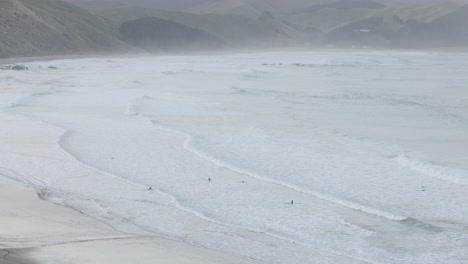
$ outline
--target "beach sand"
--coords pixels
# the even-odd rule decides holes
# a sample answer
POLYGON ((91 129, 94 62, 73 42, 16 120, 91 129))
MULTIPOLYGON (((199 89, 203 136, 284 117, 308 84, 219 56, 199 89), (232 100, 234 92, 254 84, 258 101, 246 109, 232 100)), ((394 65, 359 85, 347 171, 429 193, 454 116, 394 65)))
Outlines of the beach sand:
POLYGON ((119 264, 136 262, 140 264, 151 263, 186 264, 207 264, 211 263, 232 264, 236 263, 243 264, 255 263, 256 262, 197 247, 177 241, 153 236, 123 234, 100 222, 90 218, 75 210, 41 200, 33 189, 0 180, 0 264, 28 264, 97 263, 102 264, 106 263, 119 264))
POLYGON ((15 263, 37 263, 28 260, 29 255, 34 258, 33 249, 56 243, 64 243, 86 239, 92 239, 114 237, 118 237, 122 235, 114 231, 109 227, 97 221, 90 219, 82 214, 72 209, 59 206, 52 203, 41 200, 36 194, 35 190, 22 186, 7 182, 3 179, 0 179, 0 241, 1 255, 0 263, 4 264, 15 263))
MULTIPOLYGON (((110 226, 88 216, 74 209, 55 204, 40 198, 42 190, 37 190, 27 187, 28 183, 15 181, 15 173, 0 167, 0 264, 70 264, 93 263, 100 264, 139 263, 196 264, 200 263, 241 264, 258 263, 251 260, 197 247, 183 242, 161 237, 143 230, 128 233, 117 231, 110 226)), ((46 160, 63 159, 62 162, 66 162, 63 153, 54 149, 52 142, 57 139, 51 138, 49 143, 47 134, 41 134, 24 127, 30 134, 17 133, 14 129, 22 130, 21 125, 17 127, 12 124, 22 118, 1 114, 0 122, 10 124, 1 129, 0 144, 3 148, 0 152, 4 157, 14 155, 21 159, 29 159, 33 162, 41 163, 46 160), (34 149, 38 153, 42 151, 44 156, 36 156, 32 153, 28 153, 28 149, 34 149), (22 149, 26 152, 21 154, 22 149)), ((99 56, 70 55, 27 58, 0 59, 0 65, 6 64, 39 61, 93 57, 99 56)), ((0 98, 0 104, 10 100, 0 98)), ((21 88, 16 90, 21 94, 21 88)), ((115 55, 119 57, 127 55, 115 55)))
POLYGON ((31 62, 42 61, 67 60, 70 59, 76 59, 99 58, 122 58, 143 57, 148 56, 151 54, 143 53, 128 53, 130 54, 122 53, 111 53, 107 54, 99 53, 94 54, 80 54, 58 55, 41 56, 33 57, 22 57, 4 58, 0 58, 0 66, 4 65, 13 64, 18 64, 31 62))

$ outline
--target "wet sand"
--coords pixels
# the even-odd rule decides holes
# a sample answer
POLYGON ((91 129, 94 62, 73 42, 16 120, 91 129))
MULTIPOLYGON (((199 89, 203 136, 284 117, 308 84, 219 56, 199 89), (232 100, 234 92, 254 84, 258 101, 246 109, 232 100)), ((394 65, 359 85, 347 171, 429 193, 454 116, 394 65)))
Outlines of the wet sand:
POLYGON ((61 206, 39 199, 35 190, 20 185, 7 182, 8 178, 1 176, 0 185, 0 264, 38 264, 87 263, 114 264, 136 262, 142 264, 149 263, 187 264, 218 263, 228 264, 241 263, 249 264, 254 262, 250 260, 228 255, 218 252, 197 247, 178 241, 159 237, 153 234, 131 234, 115 231, 110 227, 75 210, 61 206))

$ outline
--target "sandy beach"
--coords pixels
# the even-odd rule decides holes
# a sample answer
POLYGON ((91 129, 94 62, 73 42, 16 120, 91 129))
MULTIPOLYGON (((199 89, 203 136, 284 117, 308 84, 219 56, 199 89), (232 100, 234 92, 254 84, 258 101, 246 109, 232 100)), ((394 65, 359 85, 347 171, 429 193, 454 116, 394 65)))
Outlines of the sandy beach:
POLYGON ((11 180, 0 174, 0 264, 24 264, 105 263, 122 264, 136 261, 143 264, 159 263, 176 264, 200 264, 210 263, 235 264, 240 263, 244 264, 257 263, 250 260, 196 247, 182 242, 158 237, 153 234, 141 235, 135 235, 116 231, 112 228, 75 210, 61 206, 39 199, 36 190, 17 184, 11 183, 11 180))
MULTIPOLYGON (((0 165, 0 264, 33 264, 94 263, 99 264, 110 263, 114 264, 135 262, 143 264, 148 263, 187 264, 216 263, 224 264, 245 263, 258 263, 248 259, 198 247, 137 228, 123 232, 116 229, 75 209, 69 208, 43 199, 48 191, 29 187, 32 184, 17 179, 17 172, 0 165)), ((1 113, 0 123, 9 125, 2 125, 0 129, 2 150, 0 156, 5 157, 13 157, 13 160, 26 160, 31 163, 45 164, 56 159, 62 162, 71 162, 60 149, 52 150, 58 135, 56 130, 36 123, 37 130, 28 135, 20 132, 21 126, 16 126, 23 122, 29 123, 25 119, 1 113), (45 134, 34 134, 42 129, 45 134), (51 135, 49 143, 45 139, 51 135), (14 121, 22 120, 19 124, 14 121)), ((0 59, 0 65, 28 63, 34 61, 48 61, 64 59, 77 59, 91 57, 131 57, 135 55, 112 55, 70 55, 0 59)), ((18 98, 29 92, 27 88, 16 88, 12 90, 3 86, 1 92, 13 92, 18 98)), ((98 173, 81 171, 75 171, 71 177, 83 177, 83 174, 98 173)), ((1 97, 0 105, 7 104, 11 97, 1 97)))
POLYGON ((377 52, 303 52, 256 53, 203 56, 98 57, 92 58, 43 58, 35 62, 21 62, 29 71, 0 71, 0 263, 54 264, 187 263, 313 263, 380 264, 384 263, 455 264, 466 262, 468 213, 466 191, 468 180, 466 145, 468 141, 466 98, 466 55, 458 54, 377 52))

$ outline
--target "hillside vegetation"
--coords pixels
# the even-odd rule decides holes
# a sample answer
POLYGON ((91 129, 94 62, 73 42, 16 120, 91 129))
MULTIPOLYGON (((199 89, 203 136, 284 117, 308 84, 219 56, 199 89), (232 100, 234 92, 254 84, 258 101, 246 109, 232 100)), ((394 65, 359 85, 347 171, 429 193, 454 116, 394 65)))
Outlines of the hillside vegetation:
POLYGON ((117 0, 67 0, 88 7, 92 6, 106 9, 114 3, 113 7, 134 6, 157 9, 163 9, 187 13, 198 14, 233 14, 250 18, 255 20, 265 12, 269 12, 275 17, 288 24, 304 28, 313 28, 328 32, 356 21, 378 16, 384 18, 389 28, 398 29, 401 25, 392 21, 393 16, 397 16, 403 20, 416 20, 422 22, 428 22, 454 11, 459 6, 446 0, 432 1, 422 1, 418 4, 408 2, 418 2, 418 0, 401 2, 394 0, 271 0, 173 0, 169 1, 161 0, 135 0, 128 2, 117 0))
POLYGON ((188 13, 167 11, 148 8, 136 7, 125 7, 106 10, 98 10, 93 13, 113 21, 117 26, 127 21, 148 17, 153 17, 162 19, 185 25, 193 28, 205 31, 223 40, 227 48, 254 47, 260 47, 274 43, 278 45, 286 45, 287 43, 299 38, 304 38, 305 34, 300 32, 281 23, 281 26, 273 26, 258 20, 245 17, 238 15, 228 14, 224 15, 220 14, 205 14, 201 15, 188 13))
MULTIPOLYGON (((224 41, 229 48, 245 47, 263 47, 274 44, 278 47, 293 46, 316 46, 331 45, 341 47, 417 48, 422 47, 428 48, 444 46, 468 46, 468 43, 458 39, 454 34, 449 35, 438 32, 443 29, 435 22, 442 18, 451 17, 463 8, 454 3, 409 4, 396 1, 376 0, 292 0, 287 2, 278 0, 236 0, 200 1, 192 0, 183 5, 184 0, 178 0, 179 8, 187 12, 175 12, 139 7, 126 7, 95 11, 99 15, 113 21, 118 25, 128 20, 146 17, 155 17, 175 22, 208 32, 224 41), (437 37, 446 37, 444 41, 438 41, 437 37), (428 39, 432 42, 421 43, 428 39), (434 36, 431 38, 427 37, 423 34, 434 36), (427 32, 420 33, 415 31, 427 32)), ((157 1, 151 4, 141 0, 145 5, 152 6, 162 4, 157 1)), ((463 35, 468 29, 459 29, 457 33, 463 35)), ((463 26, 463 21, 449 20, 463 26)), ((468 21, 468 17, 458 19, 468 21)))
POLYGON ((387 0, 185 0, 136 0, 131 3, 142 4, 141 8, 128 6, 128 1, 118 0, 67 0, 85 6, 113 7, 109 9, 95 10, 88 10, 60 0, 0 0, 0 57, 107 52, 122 52, 148 50, 221 49, 252 49, 302 47, 312 47, 410 48, 468 47, 468 8, 452 3, 411 4, 387 0), (158 6, 179 11, 171 11, 149 8, 158 6))
POLYGON ((430 48, 434 47, 438 48, 447 47, 465 46, 468 45, 468 5, 467 5, 449 14, 443 16, 428 23, 421 23, 416 21, 412 21, 406 24, 395 41, 396 42, 394 46, 399 46, 415 48, 430 48))
POLYGON ((222 40, 202 30, 196 29, 174 22, 153 17, 147 17, 125 22, 120 26, 120 32, 123 40, 131 45, 150 51, 186 51, 204 49, 220 49, 224 44, 222 40))
POLYGON ((53 54, 102 52, 128 50, 130 47, 119 40, 118 32, 112 23, 85 10, 60 0, 2 0, 0 7, 0 57, 19 56, 29 56, 53 54))

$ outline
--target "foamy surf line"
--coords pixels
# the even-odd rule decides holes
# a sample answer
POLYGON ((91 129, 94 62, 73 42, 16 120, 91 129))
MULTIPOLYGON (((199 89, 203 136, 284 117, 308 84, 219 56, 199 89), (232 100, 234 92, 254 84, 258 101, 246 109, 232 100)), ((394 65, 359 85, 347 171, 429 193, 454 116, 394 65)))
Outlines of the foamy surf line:
POLYGON ((249 177, 266 182, 284 187, 303 193, 311 195, 319 199, 327 201, 344 207, 385 218, 394 221, 401 221, 407 219, 408 217, 401 216, 386 212, 373 208, 353 202, 334 197, 314 191, 310 190, 279 180, 270 178, 238 167, 215 158, 204 152, 194 147, 192 143, 193 139, 191 135, 166 127, 160 124, 155 120, 151 120, 151 123, 161 130, 181 135, 185 137, 184 148, 188 151, 218 166, 249 177))
MULTIPOLYGON (((68 131, 60 136, 58 143, 62 151, 66 154, 71 157, 75 160, 82 166, 86 168, 94 171, 102 175, 107 176, 126 183, 132 186, 144 189, 146 189, 150 186, 140 183, 136 182, 106 171, 104 171, 88 164, 80 159, 75 155, 69 151, 67 149, 64 145, 64 140, 65 142, 67 136, 70 136, 72 132, 68 131)), ((244 229, 255 232, 263 233, 263 230, 255 230, 241 227, 222 222, 218 220, 209 217, 199 212, 189 208, 180 204, 179 200, 174 196, 157 188, 153 189, 158 192, 171 198, 173 205, 177 208, 195 216, 201 219, 220 225, 231 227, 244 229)))
MULTIPOLYGON (((223 222, 213 218, 209 217, 202 213, 182 205, 176 197, 170 194, 155 188, 154 190, 170 197, 175 208, 185 212, 203 220, 214 224, 231 228, 239 229, 262 234, 285 241, 296 243, 338 256, 356 260, 371 264, 386 264, 360 256, 353 255, 346 252, 342 252, 329 248, 325 248, 314 245, 302 243, 296 240, 263 230, 254 229, 250 227, 242 226, 223 222)), ((137 187, 146 188, 147 186, 143 184, 129 180, 120 176, 96 168, 82 161, 66 149, 64 142, 67 136, 71 135, 72 131, 67 131, 59 137, 58 142, 62 151, 77 161, 80 165, 104 175, 124 182, 137 187)), ((66 201, 62 199, 50 199, 52 202, 72 207, 72 203, 66 201)), ((134 223, 137 226, 147 231, 152 232, 145 227, 134 223)), ((97 204, 99 205, 98 201, 92 200, 97 204)), ((62 197, 60 194, 58 197, 62 197)))
POLYGON ((11 183, 23 186, 28 186, 28 184, 16 177, 12 176, 11 177, 10 171, 3 168, 0 168, 0 180, 11 183))
POLYGON ((67 137, 71 136, 73 132, 71 131, 66 131, 61 135, 60 135, 57 141, 57 143, 62 151, 67 155, 71 157, 81 165, 81 166, 96 172, 98 173, 124 182, 135 187, 144 188, 148 188, 148 186, 143 184, 138 183, 113 174, 99 169, 89 165, 83 161, 81 160, 75 155, 69 151, 64 147, 64 141, 67 137))
MULTIPOLYGON (((148 186, 100 169, 88 164, 80 159, 66 148, 64 143, 69 136, 73 135, 74 131, 68 130, 50 123, 23 113, 17 113, 11 112, 11 114, 19 115, 27 118, 31 120, 54 128, 62 132, 57 138, 57 143, 62 151, 66 154, 71 157, 81 166, 94 171, 102 175, 121 181, 138 188, 146 189, 148 186)), ((103 221, 107 219, 102 219, 104 211, 105 214, 111 213, 102 207, 97 200, 84 198, 77 194, 72 196, 68 196, 63 193, 58 192, 54 192, 54 195, 49 196, 45 195, 46 200, 69 207, 74 208, 82 212, 89 212, 91 210, 90 216, 95 217, 103 221), (93 202, 94 206, 90 206, 89 201, 93 202), (84 204, 78 200, 84 201, 88 201, 84 204), (96 204, 101 210, 96 210, 96 204), (96 211, 100 211, 102 212, 95 215, 96 211)), ((174 207, 180 210, 211 223, 222 226, 245 230, 250 232, 259 233, 285 241, 288 241, 298 243, 296 240, 289 238, 263 230, 259 230, 248 227, 225 223, 207 216, 204 214, 180 204, 176 197, 155 188, 155 190, 172 198, 174 207)), ((347 253, 346 251, 342 252, 314 245, 304 245, 306 246, 310 246, 324 252, 339 256, 374 264, 380 264, 372 260, 368 260, 362 257, 347 253)), ((152 232, 147 227, 134 223, 137 226, 143 229, 152 232)))
POLYGON ((438 165, 431 164, 427 162, 411 159, 403 155, 401 155, 393 159, 401 166, 410 169, 431 177, 448 182, 455 184, 464 186, 468 185, 468 172, 464 171, 460 169, 454 169, 445 167, 438 165))
POLYGON ((304 246, 310 247, 336 255, 342 257, 344 257, 352 259, 371 264, 387 264, 389 263, 374 260, 366 258, 361 256, 357 256, 345 254, 336 250, 328 248, 322 248, 315 246, 302 243, 291 239, 285 238, 284 237, 269 233, 265 233, 267 234, 272 237, 273 237, 287 241, 294 243, 297 243, 304 246))
MULTIPOLYGON (((81 166, 97 173, 123 182, 131 186, 141 189, 147 189, 148 185, 136 182, 109 172, 100 169, 90 165, 79 158, 65 147, 65 142, 75 131, 67 130, 39 119, 32 117, 26 114, 9 111, 8 113, 14 115, 22 116, 34 122, 37 122, 49 127, 52 127, 62 132, 57 139, 57 144, 62 152, 73 159, 81 166)), ((196 217, 215 224, 228 227, 242 229, 257 233, 262 233, 266 234, 264 230, 257 230, 250 228, 242 227, 222 222, 207 216, 202 213, 182 205, 175 196, 155 188, 153 190, 158 192, 171 198, 174 207, 195 216, 196 217)), ((85 199, 76 193, 73 197, 65 198, 65 194, 58 192, 54 192, 54 196, 50 191, 47 196, 45 193, 47 186, 41 186, 41 196, 48 201, 68 207, 75 208, 69 200, 71 199, 76 200, 85 199)), ((12 183, 32 187, 37 187, 36 185, 22 181, 19 177, 10 176, 17 174, 14 172, 0 167, 0 179, 12 183)), ((32 94, 18 100, 23 100, 32 96, 37 96, 36 94, 32 94)), ((94 203, 99 204, 95 199, 86 199, 94 201, 94 203)), ((86 208, 90 210, 94 208, 86 208)), ((142 228, 144 227, 135 224, 142 228)), ((125 114, 129 115, 131 114, 127 113, 125 114)), ((91 215, 95 217, 97 215, 91 215)), ((104 220, 102 219, 98 217, 98 219, 104 220)))

